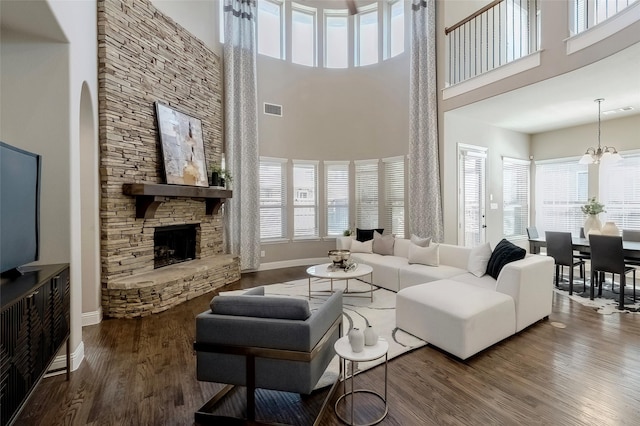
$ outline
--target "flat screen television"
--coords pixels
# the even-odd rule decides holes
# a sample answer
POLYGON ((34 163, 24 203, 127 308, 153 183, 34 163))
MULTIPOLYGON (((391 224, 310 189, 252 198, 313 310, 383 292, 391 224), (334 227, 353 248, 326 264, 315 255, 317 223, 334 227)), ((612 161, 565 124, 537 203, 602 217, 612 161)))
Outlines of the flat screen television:
POLYGON ((15 275, 20 273, 19 267, 39 259, 40 192, 41 178, 41 156, 7 144, 0 141, 0 273, 5 276, 15 275))

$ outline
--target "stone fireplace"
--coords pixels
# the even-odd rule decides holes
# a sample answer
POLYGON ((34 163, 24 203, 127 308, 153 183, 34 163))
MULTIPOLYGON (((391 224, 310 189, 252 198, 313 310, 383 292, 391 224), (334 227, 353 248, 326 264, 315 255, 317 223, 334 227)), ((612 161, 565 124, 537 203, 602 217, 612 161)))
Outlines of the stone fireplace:
POLYGON ((154 269, 160 268, 174 264, 183 262, 195 259, 196 245, 196 235, 199 225, 178 225, 176 226, 159 227, 154 229, 154 269))
POLYGON ((240 279, 239 258, 223 253, 223 218, 219 208, 224 199, 232 196, 231 191, 216 192, 212 188, 166 185, 154 104, 158 101, 201 120, 206 163, 220 162, 222 150, 222 95, 220 58, 198 39, 154 7, 150 1, 123 2, 119 0, 98 0, 98 7, 99 103, 101 264, 102 306, 104 316, 132 318, 156 313, 240 279), (173 229, 173 236, 166 235, 167 229, 173 229))

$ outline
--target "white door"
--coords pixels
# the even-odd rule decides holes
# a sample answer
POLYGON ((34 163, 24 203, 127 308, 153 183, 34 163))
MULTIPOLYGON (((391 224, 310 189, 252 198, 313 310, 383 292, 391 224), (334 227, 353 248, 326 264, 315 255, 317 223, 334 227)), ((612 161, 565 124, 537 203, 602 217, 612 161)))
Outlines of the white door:
POLYGON ((484 243, 486 239, 485 200, 486 174, 486 164, 487 148, 458 144, 458 189, 459 193, 458 214, 459 219, 458 238, 458 244, 471 247, 484 243))

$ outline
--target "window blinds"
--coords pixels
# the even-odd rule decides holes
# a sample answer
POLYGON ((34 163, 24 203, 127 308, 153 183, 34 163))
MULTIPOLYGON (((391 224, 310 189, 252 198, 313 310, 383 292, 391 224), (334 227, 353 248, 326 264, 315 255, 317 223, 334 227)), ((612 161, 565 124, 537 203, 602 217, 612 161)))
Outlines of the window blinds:
POLYGON ((575 236, 579 236, 580 229, 583 225, 585 218, 580 206, 586 204, 588 197, 588 166, 579 164, 577 159, 572 158, 551 162, 536 162, 536 183, 535 187, 536 199, 535 203, 536 215, 536 225, 541 236, 546 231, 560 231, 571 232, 575 236))
POLYGON ((286 238, 286 185, 285 172, 286 160, 260 158, 260 240, 279 239, 286 238))
POLYGON ((399 238, 404 238, 405 222, 404 218, 405 206, 404 201, 405 195, 404 184, 405 180, 404 173, 404 157, 394 157, 396 158, 383 159, 384 167, 384 183, 385 193, 384 216, 385 214, 384 228, 388 230, 399 238))
POLYGON ((526 236, 526 229, 529 225, 529 189, 530 161, 514 159, 505 157, 503 159, 503 233, 505 237, 517 237, 526 236))
POLYGON ((319 237, 317 214, 318 205, 317 196, 318 192, 317 177, 317 162, 301 162, 294 160, 293 169, 293 183, 292 187, 293 191, 294 223, 294 238, 319 237))
POLYGON ((345 230, 349 229, 349 162, 325 162, 326 213, 327 221, 327 236, 341 236, 345 230))
POLYGON ((356 227, 363 229, 369 229, 378 228, 378 160, 365 160, 356 162, 355 167, 356 203, 356 227))
POLYGON ((621 229, 640 229, 640 151, 628 154, 622 154, 623 161, 613 164, 605 162, 600 163, 599 184, 599 201, 605 205, 606 212, 600 219, 614 222, 621 229))

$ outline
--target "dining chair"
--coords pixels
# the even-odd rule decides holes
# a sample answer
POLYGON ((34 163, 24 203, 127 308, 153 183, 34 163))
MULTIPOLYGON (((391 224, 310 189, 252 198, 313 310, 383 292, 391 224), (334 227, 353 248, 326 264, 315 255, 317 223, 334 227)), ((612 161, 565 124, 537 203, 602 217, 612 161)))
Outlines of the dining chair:
MULTIPOLYGON (((622 229, 622 241, 640 242, 640 230, 622 229)), ((629 265, 640 266, 640 259, 636 258, 625 258, 625 263, 629 265)))
POLYGON ((539 238, 539 234, 536 227, 534 226, 530 227, 527 227, 526 229, 528 237, 528 239, 534 239, 539 238))
POLYGON ((553 257, 555 261, 556 270, 555 275, 555 286, 559 287, 560 266, 569 266, 569 294, 572 295, 573 291, 573 273, 575 266, 579 266, 583 280, 583 292, 586 291, 586 277, 584 272, 585 262, 584 260, 575 256, 573 250, 571 232, 560 232, 546 231, 545 235, 547 251, 547 255, 553 257))
POLYGON ((590 299, 594 299, 594 289, 597 282, 598 288, 598 296, 602 296, 602 273, 607 272, 620 275, 620 300, 623 300, 626 281, 626 276, 629 272, 633 272, 633 299, 635 303, 636 295, 635 281, 636 277, 636 268, 625 265, 622 237, 618 236, 600 235, 595 235, 591 234, 589 239, 591 252, 591 280, 590 299))

